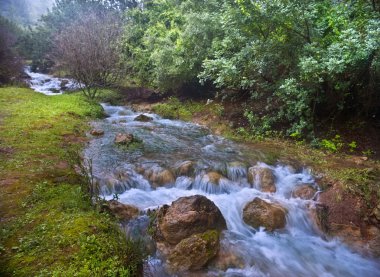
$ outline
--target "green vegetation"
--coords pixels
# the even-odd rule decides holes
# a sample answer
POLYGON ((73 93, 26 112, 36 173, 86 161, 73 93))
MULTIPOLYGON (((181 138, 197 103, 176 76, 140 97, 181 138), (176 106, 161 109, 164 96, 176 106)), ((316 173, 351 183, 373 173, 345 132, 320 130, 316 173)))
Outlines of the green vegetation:
POLYGON ((88 102, 80 95, 76 94, 48 97, 30 90, 10 87, 0 89, 0 190, 1 194, 0 207, 2 221, 0 225, 0 276, 133 276, 139 270, 143 256, 138 245, 128 241, 118 228, 116 220, 106 213, 101 213, 93 208, 92 204, 82 185, 83 181, 66 161, 67 153, 78 151, 85 140, 84 133, 88 128, 87 120, 103 115, 100 105, 88 102))
POLYGON ((212 103, 208 105, 193 101, 187 101, 183 103, 176 97, 169 97, 168 100, 162 103, 155 104, 152 108, 154 112, 166 118, 171 119, 179 119, 188 121, 192 119, 194 114, 199 113, 205 113, 218 116, 221 116, 223 112, 223 106, 216 103, 212 103))
POLYGON ((230 92, 236 95, 251 97, 245 104, 246 115, 251 123, 253 132, 265 135, 275 127, 286 134, 298 133, 305 137, 313 138, 319 118, 334 118, 339 115, 348 114, 370 116, 375 115, 379 107, 379 96, 376 91, 380 81, 379 58, 380 40, 379 25, 380 21, 379 4, 372 1, 333 1, 329 0, 317 1, 273 1, 263 0, 257 1, 233 0, 199 2, 195 1, 154 0, 147 2, 143 9, 136 8, 128 11, 124 43, 127 63, 133 76, 140 85, 153 87, 164 92, 178 91, 200 81, 208 89, 211 82, 221 92, 230 92))

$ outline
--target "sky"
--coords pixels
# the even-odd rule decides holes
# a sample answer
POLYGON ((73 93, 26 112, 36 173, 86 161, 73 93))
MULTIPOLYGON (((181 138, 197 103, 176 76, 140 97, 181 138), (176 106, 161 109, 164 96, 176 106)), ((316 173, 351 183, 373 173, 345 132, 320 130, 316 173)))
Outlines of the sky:
POLYGON ((0 0, 0 11, 1 15, 25 25, 35 24, 37 22, 41 15, 46 13, 47 9, 51 8, 55 0, 0 0))

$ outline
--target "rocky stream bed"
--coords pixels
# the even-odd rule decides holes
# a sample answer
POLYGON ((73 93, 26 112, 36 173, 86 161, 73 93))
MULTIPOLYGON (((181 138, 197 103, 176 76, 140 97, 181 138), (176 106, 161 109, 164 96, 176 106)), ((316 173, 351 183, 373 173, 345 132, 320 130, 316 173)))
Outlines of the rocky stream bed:
MULTIPOLYGON (((154 114, 135 112, 132 108, 102 104, 108 118, 94 122, 89 142, 84 152, 85 159, 92 161, 93 174, 101 196, 109 201, 109 208, 121 221, 121 226, 129 238, 142 240, 149 255, 144 265, 144 276, 369 276, 380 276, 380 261, 356 252, 337 239, 326 236, 324 232, 325 208, 318 204, 319 187, 310 169, 284 164, 264 164, 265 154, 250 146, 236 143, 212 134, 207 128, 191 123, 164 119, 154 114)), ((48 95, 55 94, 62 84, 60 79, 55 79, 51 90, 48 85, 52 78, 46 75, 29 72, 33 89, 48 95)))

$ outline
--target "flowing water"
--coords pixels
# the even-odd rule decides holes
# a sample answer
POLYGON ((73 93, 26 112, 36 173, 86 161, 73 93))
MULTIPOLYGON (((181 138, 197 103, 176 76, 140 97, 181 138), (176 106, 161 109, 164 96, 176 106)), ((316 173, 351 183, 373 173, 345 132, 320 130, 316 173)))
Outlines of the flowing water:
MULTIPOLYGON (((204 195, 217 205, 226 220, 228 230, 223 232, 220 248, 234 259, 233 266, 226 268, 212 262, 204 274, 208 276, 365 276, 380 276, 380 265, 379 261, 369 259, 351 251, 348 247, 336 239, 328 240, 317 230, 311 219, 310 210, 316 202, 290 197, 295 187, 306 183, 318 187, 307 169, 297 169, 284 165, 271 166, 260 162, 266 155, 248 146, 234 143, 221 137, 213 135, 205 128, 195 124, 172 120, 163 119, 154 114, 144 114, 154 119, 149 122, 141 122, 133 120, 140 114, 126 108, 102 104, 108 116, 105 120, 94 123, 94 127, 105 131, 104 136, 93 139, 86 150, 86 157, 92 159, 94 175, 101 187, 102 194, 107 200, 117 196, 120 202, 133 205, 144 211, 168 204, 183 196, 204 195), (257 230, 245 224, 242 218, 242 211, 245 205, 257 196, 269 202, 279 203, 288 210, 286 227, 272 234, 261 229, 257 230), (247 181, 247 168, 255 165, 259 167, 269 167, 275 175, 277 191, 273 193, 264 193, 259 190, 260 183, 252 188, 247 181), (179 176, 173 181, 162 186, 158 186, 145 178, 142 172, 149 170, 153 172, 162 172, 168 169, 175 172, 179 165, 186 161, 190 161, 196 166, 192 176, 179 176), (128 132, 142 140, 141 144, 129 150, 114 144, 115 134, 128 132), (207 177, 207 173, 213 171, 221 172, 224 176, 218 186, 213 185, 207 177)), ((143 212, 141 217, 131 222, 125 227, 128 234, 135 237, 145 233, 148 218, 143 212)), ((150 258, 150 270, 152 276, 167 276, 159 254, 150 258)))
MULTIPOLYGON (((128 236, 151 242, 146 234, 149 218, 144 212, 172 202, 182 196, 204 195, 215 203, 221 211, 227 223, 227 230, 222 233, 221 250, 234 260, 228 268, 217 263, 211 263, 205 271, 191 276, 275 276, 360 276, 371 277, 380 276, 380 261, 370 259, 352 251, 338 240, 325 238, 316 228, 311 219, 310 210, 316 202, 291 197, 291 193, 296 187, 306 183, 318 187, 309 171, 305 169, 297 169, 284 165, 271 166, 260 162, 265 159, 265 154, 248 146, 234 143, 221 137, 213 135, 207 129, 195 124, 163 119, 153 114, 146 114, 154 119, 149 122, 141 122, 133 120, 140 114, 126 108, 102 104, 109 118, 93 123, 95 128, 100 128, 105 131, 104 136, 93 138, 85 151, 85 157, 93 160, 93 172, 101 188, 101 193, 107 200, 117 196, 121 202, 138 207, 142 212, 140 217, 131 221, 124 227, 128 236), (257 196, 269 202, 279 203, 288 210, 285 228, 272 233, 267 232, 262 229, 257 230, 245 224, 242 218, 242 211, 245 205, 257 196), (271 169, 275 175, 277 192, 273 193, 264 193, 260 191, 260 184, 256 183, 253 187, 247 182, 247 168, 254 165, 271 169), (175 172, 184 161, 191 161, 196 169, 188 176, 179 176, 163 186, 151 182, 142 174, 147 171, 159 173, 168 169, 175 172), (143 141, 129 149, 115 145, 114 140, 116 134, 128 132, 137 137, 143 141), (221 172, 224 176, 218 186, 213 185, 206 174, 212 171, 221 172)), ((61 79, 28 71, 31 78, 31 86, 37 91, 50 95, 60 89, 61 79)), ((165 271, 164 262, 160 260, 160 253, 153 253, 147 264, 149 276, 169 276, 165 271)), ((74 82, 65 83, 71 88, 74 82)))
POLYGON ((29 83, 31 88, 36 91, 42 93, 46 95, 61 95, 64 91, 68 91, 78 89, 78 87, 75 81, 71 79, 65 78, 59 78, 55 77, 45 74, 33 72, 31 71, 30 67, 26 67, 25 72, 30 78, 29 83))

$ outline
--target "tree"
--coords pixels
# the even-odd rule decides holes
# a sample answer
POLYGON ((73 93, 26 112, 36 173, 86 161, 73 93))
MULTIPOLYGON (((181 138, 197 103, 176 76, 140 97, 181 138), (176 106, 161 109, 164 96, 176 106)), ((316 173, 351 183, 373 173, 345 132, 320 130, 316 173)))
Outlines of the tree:
POLYGON ((16 50, 16 46, 18 38, 21 32, 17 25, 1 16, 0 17, 0 84, 8 83, 14 78, 20 75, 22 71, 22 62, 16 50))
POLYGON ((55 38, 55 49, 53 59, 57 67, 64 69, 75 79, 86 96, 92 99, 97 95, 98 89, 109 86, 114 85, 121 75, 123 71, 119 41, 121 34, 121 20, 113 13, 101 11, 90 11, 61 31, 55 38))

